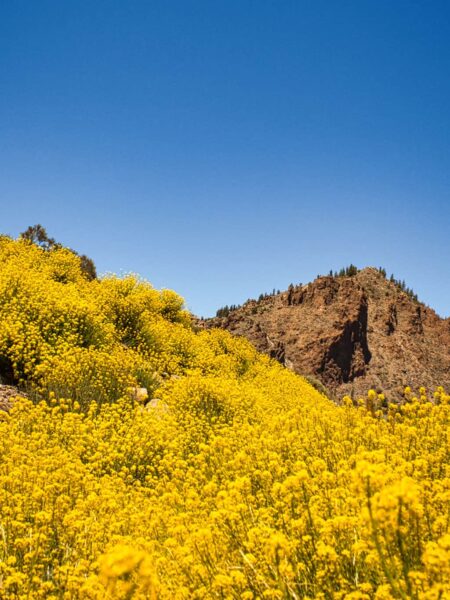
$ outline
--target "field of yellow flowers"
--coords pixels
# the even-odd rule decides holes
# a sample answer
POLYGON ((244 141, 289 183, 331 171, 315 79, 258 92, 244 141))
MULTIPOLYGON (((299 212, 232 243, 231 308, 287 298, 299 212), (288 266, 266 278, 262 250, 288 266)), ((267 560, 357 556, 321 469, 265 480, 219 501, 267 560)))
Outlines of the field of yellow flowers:
POLYGON ((28 390, 29 398, 18 398, 10 412, 0 412, 0 598, 23 599, 257 599, 306 598, 333 599, 450 598, 450 398, 441 388, 434 392, 405 390, 405 402, 380 411, 374 391, 355 407, 348 397, 337 407, 304 380, 256 352, 249 343, 218 330, 195 332, 180 297, 169 291, 156 291, 147 283, 133 276, 89 281, 82 274, 78 256, 63 248, 46 251, 30 243, 0 237, 0 369, 28 390), (147 407, 133 390, 146 386, 153 401, 147 407))

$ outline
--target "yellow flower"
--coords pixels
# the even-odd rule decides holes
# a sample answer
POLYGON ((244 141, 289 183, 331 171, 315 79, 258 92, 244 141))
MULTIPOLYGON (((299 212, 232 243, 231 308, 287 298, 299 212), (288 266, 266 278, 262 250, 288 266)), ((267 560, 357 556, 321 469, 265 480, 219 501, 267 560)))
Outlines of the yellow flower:
POLYGON ((221 330, 193 331, 181 298, 168 290, 160 292, 135 276, 105 278, 89 282, 82 275, 73 254, 58 250, 50 253, 22 242, 0 237, 0 356, 12 367, 15 377, 32 389, 31 399, 17 398, 8 416, 0 418, 0 597, 183 600, 194 598, 348 598, 353 599, 407 597, 427 598, 450 597, 448 429, 450 398, 442 387, 428 397, 425 389, 404 391, 409 402, 385 407, 384 398, 372 389, 356 407, 348 396, 340 406, 327 400, 300 377, 259 353, 246 341, 221 330), (143 410, 146 393, 163 409, 143 410))

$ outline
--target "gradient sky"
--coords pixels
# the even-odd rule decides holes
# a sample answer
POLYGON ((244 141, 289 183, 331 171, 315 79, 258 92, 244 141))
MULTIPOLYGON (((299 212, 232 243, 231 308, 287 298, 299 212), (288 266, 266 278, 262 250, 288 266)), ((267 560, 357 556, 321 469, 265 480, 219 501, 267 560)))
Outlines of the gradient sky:
POLYGON ((237 1, 39 0, 3 0, 0 4, 0 231, 15 236, 29 225, 41 222, 55 239, 93 257, 100 272, 138 272, 158 287, 169 287, 181 293, 195 314, 209 316, 224 304, 239 303, 273 288, 283 288, 349 264, 382 266, 406 282, 441 315, 450 317, 450 2, 446 1, 237 1))

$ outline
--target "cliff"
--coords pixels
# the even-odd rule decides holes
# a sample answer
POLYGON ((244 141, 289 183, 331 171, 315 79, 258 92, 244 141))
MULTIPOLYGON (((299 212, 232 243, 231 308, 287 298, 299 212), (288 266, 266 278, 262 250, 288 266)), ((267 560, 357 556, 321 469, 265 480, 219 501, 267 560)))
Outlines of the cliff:
POLYGON ((432 388, 441 385, 450 389, 450 319, 442 319, 432 309, 413 299, 376 269, 368 267, 349 277, 324 276, 307 285, 292 287, 286 291, 257 301, 252 300, 232 311, 225 317, 218 317, 200 322, 203 327, 220 327, 247 338, 261 351, 267 353, 298 373, 318 378, 335 397, 348 394, 354 397, 364 395, 370 387, 382 391, 390 398, 398 397, 406 385, 417 387, 423 385, 432 388))

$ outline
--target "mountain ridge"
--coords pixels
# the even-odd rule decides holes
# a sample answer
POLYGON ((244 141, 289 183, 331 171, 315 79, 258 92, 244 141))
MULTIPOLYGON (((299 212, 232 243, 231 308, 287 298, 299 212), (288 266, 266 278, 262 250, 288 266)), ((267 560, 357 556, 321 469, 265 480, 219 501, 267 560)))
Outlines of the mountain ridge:
POLYGON ((442 318, 431 308, 418 301, 411 291, 402 289, 398 282, 386 278, 382 270, 371 266, 345 274, 320 276, 310 283, 296 286, 291 285, 288 290, 249 301, 225 315, 198 321, 201 328, 220 327, 247 338, 259 349, 300 374, 318 378, 336 398, 347 394, 355 398, 374 388, 392 398, 401 396, 405 386, 450 387, 450 318, 442 318))

